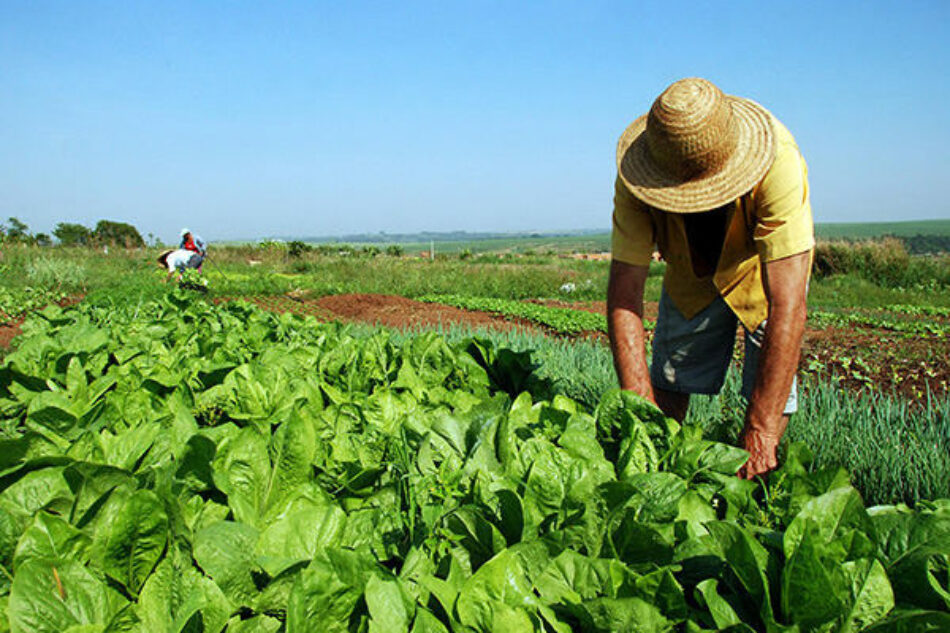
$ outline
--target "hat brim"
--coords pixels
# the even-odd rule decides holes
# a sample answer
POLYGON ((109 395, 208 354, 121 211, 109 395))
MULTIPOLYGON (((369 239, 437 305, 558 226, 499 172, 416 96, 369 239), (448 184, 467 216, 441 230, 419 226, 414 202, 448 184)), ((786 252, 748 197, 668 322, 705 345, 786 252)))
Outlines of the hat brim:
POLYGON ((617 147, 617 164, 620 177, 633 195, 650 206, 673 213, 697 213, 717 208, 747 193, 762 179, 774 160, 774 139, 770 113, 752 100, 726 95, 732 108, 738 132, 736 148, 720 169, 711 174, 684 180, 666 174, 654 165, 649 154, 644 134, 648 115, 639 116, 622 134, 617 147))

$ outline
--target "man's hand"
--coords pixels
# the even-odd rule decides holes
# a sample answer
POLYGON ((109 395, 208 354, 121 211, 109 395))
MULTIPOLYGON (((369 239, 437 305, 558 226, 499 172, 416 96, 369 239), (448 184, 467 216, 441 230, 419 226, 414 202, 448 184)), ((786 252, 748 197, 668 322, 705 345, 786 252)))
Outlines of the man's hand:
POLYGON ((764 474, 777 467, 776 449, 789 420, 783 413, 799 362, 806 317, 806 296, 811 258, 809 252, 799 254, 764 264, 764 284, 769 303, 769 312, 754 386, 748 407, 743 435, 743 445, 750 453, 750 460, 738 474, 745 479, 764 474))
POLYGON ((750 453, 749 461, 738 471, 738 476, 743 479, 749 479, 766 474, 779 467, 776 453, 782 434, 775 434, 764 431, 746 430, 743 434, 741 441, 744 449, 750 453))

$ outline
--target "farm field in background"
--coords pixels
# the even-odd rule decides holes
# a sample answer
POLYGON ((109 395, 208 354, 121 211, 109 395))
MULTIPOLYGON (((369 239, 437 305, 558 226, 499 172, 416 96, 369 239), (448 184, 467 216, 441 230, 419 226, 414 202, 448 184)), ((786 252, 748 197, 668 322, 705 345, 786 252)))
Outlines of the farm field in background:
POLYGON ((816 236, 820 239, 840 239, 857 240, 878 238, 886 236, 909 237, 920 235, 925 235, 937 237, 950 237, 950 220, 946 219, 932 220, 892 222, 850 223, 819 223, 815 225, 816 236))
MULTIPOLYGON (((416 255, 428 251, 434 243, 436 253, 455 255, 462 253, 595 253, 610 250, 610 232, 583 231, 574 233, 550 235, 534 233, 511 235, 448 233, 392 235, 380 234, 365 234, 333 239, 311 238, 284 238, 285 243, 297 239, 311 245, 324 247, 328 250, 351 247, 371 247, 383 250, 397 245, 403 252, 416 255)), ((888 236, 907 238, 922 236, 941 239, 950 239, 950 220, 923 220, 919 221, 857 223, 819 223, 815 225, 816 236, 823 240, 842 240, 855 241, 882 238, 888 236)), ((256 244, 256 242, 236 242, 231 245, 256 244)))
MULTIPOLYGON (((55 609, 57 581, 40 562, 55 557, 54 572, 84 593, 101 621, 128 621, 128 631, 167 630, 180 614, 161 609, 162 595, 189 593, 196 623, 244 631, 316 630, 304 604, 349 609, 372 628, 392 619, 393 631, 499 630, 501 619, 522 630, 594 630, 617 609, 665 627, 713 630, 742 621, 754 631, 781 624, 841 628, 948 626, 946 539, 924 548, 925 533, 950 534, 950 529, 950 369, 950 257, 912 257, 890 243, 863 246, 825 245, 818 251, 802 365, 802 402, 787 433, 786 466, 763 487, 734 479, 742 406, 735 371, 718 398, 698 398, 683 428, 671 426, 639 401, 618 397, 604 330, 603 304, 609 261, 538 248, 481 252, 468 246, 430 259, 377 249, 292 249, 286 244, 213 248, 204 269, 206 294, 164 285, 151 250, 110 252, 59 248, 5 247, 0 262, 0 406, 5 452, 0 517, 15 548, 0 545, 6 618, 23 625, 32 611, 52 609, 51 630, 67 630, 72 615, 55 609), (749 591, 730 583, 739 576, 758 577, 776 610, 748 609, 749 591), (796 588, 821 574, 834 579, 821 599, 796 588), (320 534, 295 542, 296 521, 320 522, 320 534), (525 596, 504 598, 501 579, 514 579, 525 596), (345 599, 323 593, 329 585, 345 587, 345 599), (625 588, 582 580, 613 577, 625 588), (730 547, 753 552, 743 563, 730 547), (826 519, 851 527, 827 531, 826 519)), ((651 266, 646 318, 654 321, 664 265, 651 266)))

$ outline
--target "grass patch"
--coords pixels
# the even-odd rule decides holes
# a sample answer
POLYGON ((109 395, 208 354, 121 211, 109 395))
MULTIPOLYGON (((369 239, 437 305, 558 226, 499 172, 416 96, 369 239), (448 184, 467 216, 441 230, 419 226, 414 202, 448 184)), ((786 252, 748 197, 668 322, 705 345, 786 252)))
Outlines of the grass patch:
POLYGON ((809 289, 808 304, 810 308, 827 309, 876 309, 895 304, 906 304, 927 305, 935 307, 950 307, 950 287, 933 289, 925 288, 890 288, 881 286, 854 274, 845 274, 823 279, 813 279, 809 289))
POLYGON ((572 283, 577 290, 569 295, 572 299, 595 300, 603 297, 606 291, 607 267, 601 262, 562 262, 556 259, 550 262, 530 264, 498 263, 474 263, 462 260, 427 260, 381 256, 356 258, 313 256, 291 262, 260 263, 253 268, 244 263, 212 264, 207 271, 216 293, 232 295, 277 294, 293 289, 300 289, 314 296, 349 293, 395 294, 412 298, 432 294, 455 294, 461 291, 471 295, 512 299, 565 297, 560 287, 572 283))
POLYGON ((934 289, 950 287, 950 255, 910 256, 902 241, 896 238, 886 238, 881 240, 854 243, 850 242, 820 242, 816 248, 812 275, 818 279, 840 274, 852 274, 884 287, 934 289))
POLYGON ((813 311, 808 315, 813 324, 820 327, 831 326, 844 328, 854 326, 884 329, 910 336, 950 336, 950 325, 926 320, 906 320, 896 319, 880 313, 863 314, 817 311, 813 311))
MULTIPOLYGON (((930 398, 923 407, 911 408, 909 401, 884 393, 868 391, 857 393, 840 390, 830 380, 804 380, 800 387, 799 412, 792 416, 785 437, 786 442, 804 441, 814 453, 814 468, 843 467, 849 471, 854 484, 869 505, 905 502, 913 504, 920 500, 950 496, 950 402, 945 398, 930 398)), ((733 369, 728 374, 723 390, 718 397, 700 396, 692 398, 688 420, 705 425, 711 438, 736 442, 743 423, 745 402, 740 394, 741 376, 733 369)))

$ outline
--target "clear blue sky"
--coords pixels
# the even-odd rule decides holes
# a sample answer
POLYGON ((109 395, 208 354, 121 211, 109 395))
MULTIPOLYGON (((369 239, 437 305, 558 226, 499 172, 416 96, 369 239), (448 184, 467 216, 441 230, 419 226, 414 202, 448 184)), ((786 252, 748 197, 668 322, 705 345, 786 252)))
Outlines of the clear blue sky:
POLYGON ((706 76, 726 91, 760 101, 791 129, 808 161, 816 222, 950 218, 946 184, 950 177, 950 1, 770 2, 224 2, 26 2, 3 0, 0 4, 0 219, 16 215, 36 231, 50 231, 60 220, 94 225, 100 218, 129 222, 170 242, 184 224, 212 240, 285 235, 305 236, 430 230, 509 231, 609 228, 616 138, 668 83, 685 76, 706 76))

